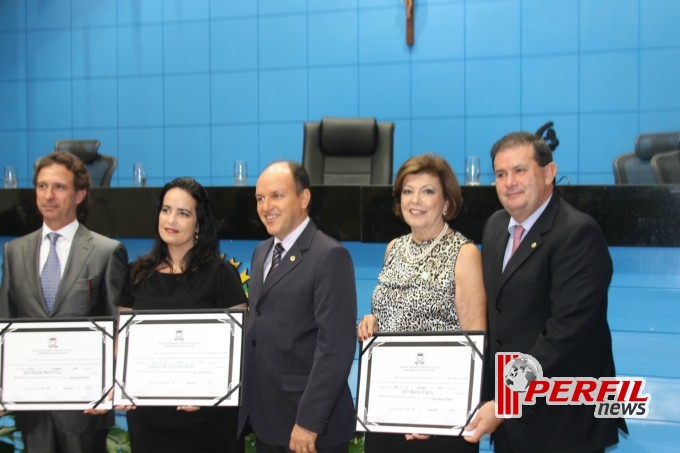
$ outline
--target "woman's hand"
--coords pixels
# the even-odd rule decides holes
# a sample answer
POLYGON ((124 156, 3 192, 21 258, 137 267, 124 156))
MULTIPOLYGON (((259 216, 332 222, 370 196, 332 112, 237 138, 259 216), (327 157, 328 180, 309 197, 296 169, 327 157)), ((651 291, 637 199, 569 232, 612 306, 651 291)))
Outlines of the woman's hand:
POLYGON ((118 405, 120 406, 115 406, 115 410, 121 411, 125 411, 125 412, 137 409, 135 405, 118 405))
POLYGON ((405 437, 407 441, 418 440, 426 440, 430 438, 432 436, 428 435, 425 435, 413 433, 414 434, 406 434, 405 437))
POLYGON ((193 406, 185 405, 183 406, 178 406, 177 409, 178 411, 191 412, 195 412, 201 409, 200 408, 199 406, 193 406))
POLYGON ((357 333, 359 341, 364 341, 372 337, 374 333, 378 331, 378 324, 377 319, 374 315, 370 314, 369 315, 365 315, 357 326, 357 333))

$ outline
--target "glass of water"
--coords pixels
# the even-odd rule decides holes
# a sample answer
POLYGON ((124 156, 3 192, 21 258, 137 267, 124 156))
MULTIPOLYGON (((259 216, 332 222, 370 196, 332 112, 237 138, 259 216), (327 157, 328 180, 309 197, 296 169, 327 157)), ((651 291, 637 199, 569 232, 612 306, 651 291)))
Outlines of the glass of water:
POLYGON ((467 156, 465 163, 465 184, 471 186, 478 186, 480 183, 480 176, 481 172, 480 165, 480 156, 467 156))
POLYGON ((248 185, 248 165, 247 161, 243 160, 236 160, 234 164, 234 185, 248 185))
POLYGON ((144 164, 138 162, 133 164, 133 187, 146 187, 146 174, 144 164))
POLYGON ((5 166, 4 171, 4 188, 8 189, 11 188, 17 188, 18 183, 17 176, 16 168, 13 166, 5 166))

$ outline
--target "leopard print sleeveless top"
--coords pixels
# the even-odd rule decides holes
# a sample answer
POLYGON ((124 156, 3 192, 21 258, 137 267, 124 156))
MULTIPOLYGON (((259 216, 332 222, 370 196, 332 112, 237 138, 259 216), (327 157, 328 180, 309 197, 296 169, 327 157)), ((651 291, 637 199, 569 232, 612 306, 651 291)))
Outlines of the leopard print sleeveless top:
POLYGON ((410 234, 398 238, 389 252, 378 278, 378 282, 372 297, 372 310, 378 320, 379 330, 385 332, 452 331, 461 330, 455 306, 455 266, 460 248, 471 241, 456 230, 442 237, 429 254, 418 260, 408 258, 415 256, 433 244, 437 237, 419 244, 413 241, 410 234), (406 252, 406 247, 412 247, 410 253, 406 252))

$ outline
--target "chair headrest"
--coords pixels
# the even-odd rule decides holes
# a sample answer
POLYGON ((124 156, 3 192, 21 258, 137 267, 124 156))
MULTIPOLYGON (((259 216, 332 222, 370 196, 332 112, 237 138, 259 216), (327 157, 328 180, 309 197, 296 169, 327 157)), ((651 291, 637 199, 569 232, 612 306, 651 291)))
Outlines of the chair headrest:
POLYGON ((680 132, 670 132, 668 133, 658 133, 642 134, 637 136, 635 144, 635 153, 640 159, 649 160, 657 153, 680 149, 680 132))
POLYGON ((55 143, 55 151, 66 151, 75 155, 85 163, 87 164, 92 162, 96 159, 98 154, 97 152, 100 145, 100 141, 95 139, 93 140, 60 140, 55 143))
POLYGON ((321 122, 320 129, 320 147, 322 152, 327 155, 338 156, 369 156, 375 153, 377 138, 377 122, 375 118, 350 118, 324 117, 321 122))

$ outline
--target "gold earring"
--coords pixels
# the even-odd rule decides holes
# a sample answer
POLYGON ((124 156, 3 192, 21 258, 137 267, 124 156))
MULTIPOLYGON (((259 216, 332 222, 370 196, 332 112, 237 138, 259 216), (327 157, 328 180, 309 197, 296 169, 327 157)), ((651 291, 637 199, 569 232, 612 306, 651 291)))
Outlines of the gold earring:
POLYGON ((199 234, 198 231, 196 231, 195 236, 195 242, 197 242, 199 238, 199 234))

